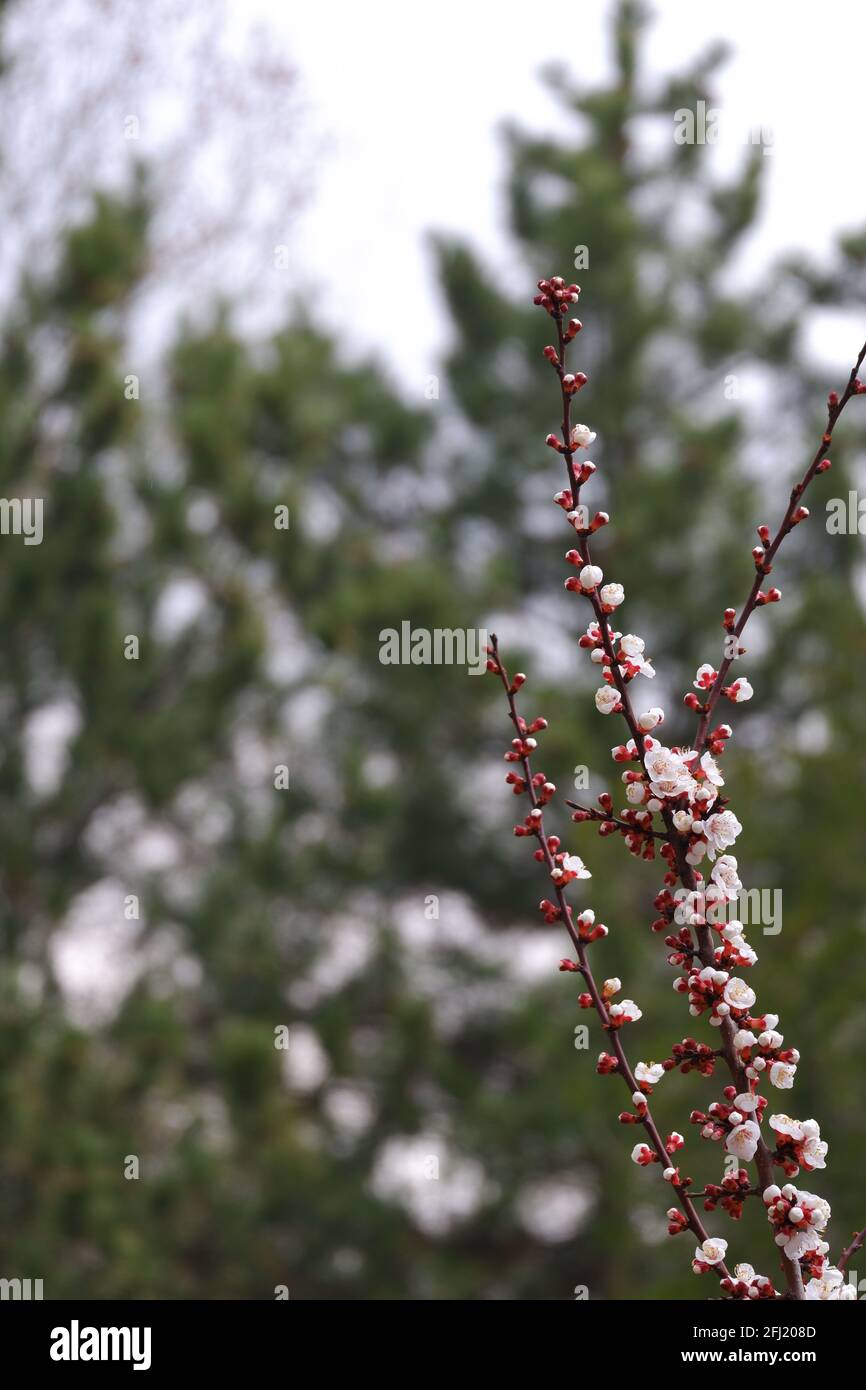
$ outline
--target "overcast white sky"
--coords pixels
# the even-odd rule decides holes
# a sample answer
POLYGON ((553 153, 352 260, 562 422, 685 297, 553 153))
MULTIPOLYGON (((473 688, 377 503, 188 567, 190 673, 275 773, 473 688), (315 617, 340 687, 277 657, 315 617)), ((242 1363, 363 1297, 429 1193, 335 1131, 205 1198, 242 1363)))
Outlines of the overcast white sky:
MULTIPOLYGON (((553 128, 561 116, 536 76, 541 65, 558 55, 591 81, 609 70, 607 34, 610 4, 554 0, 439 0, 431 7, 386 0, 363 6, 351 3, 275 5, 274 0, 257 0, 261 12, 285 39, 300 71, 314 129, 330 137, 330 151, 316 165, 316 192, 292 244, 308 273, 325 276, 332 265, 352 265, 353 283, 340 286, 361 343, 377 343, 393 361, 399 345, 406 382, 422 384, 445 333, 422 237, 428 228, 461 229, 508 264, 499 198, 503 162, 496 126, 507 115, 535 128, 553 128), (409 340, 405 300, 398 306, 387 285, 398 276, 413 308, 409 340)), ((736 0, 713 6, 685 0, 656 4, 657 21, 650 33, 648 60, 652 72, 667 72, 718 36, 736 50, 719 83, 723 134, 716 156, 723 162, 738 158, 748 127, 761 123, 773 130, 774 143, 765 220, 749 256, 753 270, 777 251, 800 245, 816 249, 827 246, 834 231, 865 219, 862 102, 866 7, 832 0, 812 8, 736 0)), ((249 0, 233 0, 248 13, 249 0)))

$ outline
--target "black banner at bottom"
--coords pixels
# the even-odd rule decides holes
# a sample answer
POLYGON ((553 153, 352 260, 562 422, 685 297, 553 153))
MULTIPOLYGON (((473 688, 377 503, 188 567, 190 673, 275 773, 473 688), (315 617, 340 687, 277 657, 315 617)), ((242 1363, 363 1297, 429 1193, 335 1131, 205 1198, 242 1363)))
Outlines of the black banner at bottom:
MULTIPOLYGON (((373 1337, 399 1334, 394 1350, 416 1331, 405 1323, 407 1303, 399 1304, 400 1325, 388 1315, 388 1303, 320 1304, 301 1300, 280 1302, 28 1302, 0 1301, 0 1332, 6 1364, 53 1376, 93 1377, 103 1370, 156 1377, 181 1371, 249 1374, 250 1366, 297 1368, 297 1357, 309 1351, 331 1370, 341 1351, 357 1369, 359 1352, 373 1337)), ((846 1351, 862 1345, 860 1316, 855 1307, 831 1307, 819 1302, 577 1302, 507 1306, 509 1321, 500 1325, 496 1302, 474 1302, 421 1305, 436 1314, 427 1336, 423 1311, 420 1325, 425 1372, 435 1363, 437 1348, 452 1372, 466 1351, 466 1360, 497 1361, 512 1354, 524 1316, 529 1335, 542 1334, 545 1359, 557 1348, 579 1349, 581 1367, 653 1364, 654 1369, 693 1365, 835 1366, 846 1351), (452 1326, 461 1338, 456 1346, 447 1335, 452 1326)), ((401 1355, 404 1372, 408 1370, 404 1349, 401 1355)))

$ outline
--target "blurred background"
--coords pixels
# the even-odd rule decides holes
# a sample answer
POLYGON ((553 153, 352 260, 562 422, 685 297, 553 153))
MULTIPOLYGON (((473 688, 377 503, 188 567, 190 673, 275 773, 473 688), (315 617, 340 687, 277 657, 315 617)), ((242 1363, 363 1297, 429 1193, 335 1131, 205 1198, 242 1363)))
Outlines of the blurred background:
MULTIPOLYGON (((775 523, 821 432, 826 391, 843 383, 866 324, 866 243, 857 104, 866 17, 828 0, 820 28, 790 27, 752 6, 600 4, 442 5, 426 16, 389 0, 372 8, 74 0, 9 0, 1 6, 0 493, 45 499, 43 544, 0 536, 0 1276, 44 1278, 45 1297, 320 1299, 570 1299, 706 1297, 689 1269, 690 1242, 668 1240, 657 1176, 631 1165, 618 1088, 596 1077, 597 1038, 575 1050, 576 988, 555 970, 566 938, 537 917, 545 881, 517 840, 500 757, 509 731, 498 687, 455 666, 381 665, 379 631, 391 627, 496 629, 510 666, 530 672, 524 709, 550 719, 542 766, 567 795, 582 764, 594 795, 613 786, 612 729, 593 709, 594 672, 575 649, 586 614, 562 592, 564 535, 549 498, 562 480, 543 436, 556 424, 544 316, 530 306, 537 276, 560 272, 583 286, 578 365, 591 376, 577 412, 598 432, 592 501, 613 515, 597 558, 627 588, 628 629, 646 636, 670 743, 693 732, 679 701, 698 663, 718 655, 721 611, 747 594, 756 521, 775 523), (677 110, 697 113, 695 143, 675 139, 677 110), (718 129, 702 143, 700 110, 718 129)), ((759 997, 803 1055, 795 1090, 774 1108, 819 1118, 831 1155, 815 1187, 833 1203, 833 1253, 862 1220, 864 972, 862 683, 866 653, 862 538, 826 534, 825 502, 858 486, 866 456, 866 426, 855 402, 838 430, 833 469, 813 489, 812 515, 773 572, 786 601, 751 622, 747 673, 757 689, 727 759, 745 885, 784 893, 781 934, 753 932, 759 997)), ((564 820, 564 836, 594 872, 583 898, 612 929, 598 964, 645 1008, 629 1039, 634 1059, 661 1059, 688 1029, 650 920, 658 869, 564 820)), ((701 1184, 721 1178, 721 1154, 686 1123, 718 1094, 716 1082, 674 1074, 657 1092, 659 1124, 687 1133, 686 1169, 701 1184)), ((773 1275, 765 1220, 750 1211, 739 1225, 712 1218, 734 1255, 773 1275)))

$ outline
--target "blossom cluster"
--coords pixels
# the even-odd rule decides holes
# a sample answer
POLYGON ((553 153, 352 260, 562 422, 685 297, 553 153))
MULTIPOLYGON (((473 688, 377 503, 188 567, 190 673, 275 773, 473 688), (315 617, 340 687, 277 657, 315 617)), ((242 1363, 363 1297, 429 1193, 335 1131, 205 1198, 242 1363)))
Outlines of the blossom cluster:
POLYGON ((766 1098, 747 1092, 737 1095, 733 1086, 729 1086, 724 1089, 725 1101, 712 1103, 706 1113, 694 1109, 690 1116, 691 1122, 701 1126, 701 1137, 715 1141, 724 1140, 726 1151, 743 1161, 750 1161, 754 1158, 760 1138, 760 1118, 767 1103, 766 1098))
POLYGON ((781 1188, 774 1184, 764 1190, 762 1195, 776 1243, 790 1259, 799 1261, 810 1277, 804 1288, 805 1300, 850 1301, 858 1298, 855 1286, 846 1282, 843 1273, 828 1260, 829 1244, 822 1238, 831 1214, 827 1201, 790 1183, 781 1188))
POLYGON ((720 1289, 735 1299, 773 1299, 778 1296, 770 1279, 757 1274, 749 1263, 740 1263, 735 1266, 733 1277, 727 1277, 721 1280, 720 1289))
POLYGON ((776 1137, 776 1161, 788 1176, 796 1176, 801 1167, 813 1171, 826 1168, 825 1160, 829 1144, 821 1139, 819 1123, 813 1119, 798 1121, 784 1114, 770 1116, 768 1122, 776 1137))

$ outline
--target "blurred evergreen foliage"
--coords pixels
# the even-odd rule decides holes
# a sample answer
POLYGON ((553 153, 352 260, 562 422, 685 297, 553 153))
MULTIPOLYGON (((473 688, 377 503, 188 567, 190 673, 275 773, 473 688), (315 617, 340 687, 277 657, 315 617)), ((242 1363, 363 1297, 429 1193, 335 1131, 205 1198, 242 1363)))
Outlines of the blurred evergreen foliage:
MULTIPOLYGON (((792 255, 758 285, 743 282, 737 257, 756 220, 766 160, 748 150, 737 178, 720 184, 706 148, 673 142, 672 112, 712 98, 718 51, 675 78, 652 80, 642 61, 643 10, 627 1, 614 10, 614 80, 599 89, 552 71, 563 115, 556 140, 508 128, 509 257, 524 273, 497 278, 489 249, 436 237, 437 268, 453 331, 439 402, 407 401, 382 367, 334 340, 331 306, 298 311, 271 339, 252 344, 235 329, 230 305, 179 332, 158 383, 143 376, 140 401, 129 400, 125 313, 148 258, 146 192, 94 198, 90 218, 70 231, 57 275, 22 284, 0 347, 0 494, 46 498, 43 545, 2 538, 0 709, 0 1274, 45 1278, 46 1297, 270 1298, 281 1284, 296 1298, 568 1299, 579 1284, 594 1298, 705 1297, 689 1270, 690 1249, 663 1236, 664 1191, 627 1159, 633 1137, 616 1122, 621 1088, 594 1073, 600 1040, 577 1052, 575 982, 555 972, 565 938, 537 921, 544 876, 509 831, 514 804, 498 774, 509 731, 498 687, 451 666, 382 666, 378 634, 387 627, 497 628, 510 666, 530 672, 524 711, 550 718, 541 765, 569 795, 576 763, 590 767, 593 791, 616 787, 609 749, 622 733, 592 709, 593 671, 575 650, 587 613, 561 591, 567 535, 550 501, 562 465, 542 443, 556 419, 556 392, 541 353, 548 322, 530 303, 536 277, 570 271, 577 246, 588 248, 575 363, 590 375, 578 412, 598 433, 591 501, 612 513, 597 559, 627 590, 626 625, 645 636, 660 673, 646 703, 666 704, 670 742, 692 732, 679 701, 698 662, 720 654, 722 609, 748 592, 753 524, 775 519, 820 430, 827 379, 810 365, 806 334, 816 305, 860 310, 866 291, 863 237, 848 236, 830 266, 792 255), (135 973, 115 1010, 69 1009, 57 976, 75 930, 96 920, 135 973), (51 785, 32 775, 34 728, 58 709, 76 717, 51 785), (124 1178, 125 1156, 140 1157, 141 1179, 124 1178), (141 899, 140 921, 123 916, 129 894, 141 899), (274 789, 277 766, 290 768, 290 789, 274 789), (273 525, 279 505, 290 507, 290 530, 273 525), (288 1053, 273 1044, 280 1025, 291 1030, 288 1053)), ((830 1144, 829 1171, 813 1184, 833 1202, 836 1245, 860 1221, 860 1050, 864 1046, 861 681, 864 665, 860 538, 825 534, 824 501, 845 495, 866 439, 855 402, 839 431, 833 470, 814 487, 812 521, 788 543, 775 573, 786 602, 753 619, 744 669, 757 686, 727 762, 746 886, 783 890, 782 934, 754 930, 759 998, 803 1055, 795 1089, 774 1108, 817 1117, 830 1144)), ((598 955, 602 975, 619 974, 646 1014, 628 1038, 633 1058, 659 1059, 690 1029, 649 923, 658 870, 563 822, 595 874, 585 899, 612 928, 598 955)), ((660 1124, 687 1133, 686 1172, 717 1181, 721 1155, 685 1124, 723 1085, 673 1074, 657 1092, 660 1124)), ((713 1217, 736 1255, 773 1274, 767 1225, 755 1211, 737 1227, 713 1217)))

